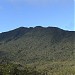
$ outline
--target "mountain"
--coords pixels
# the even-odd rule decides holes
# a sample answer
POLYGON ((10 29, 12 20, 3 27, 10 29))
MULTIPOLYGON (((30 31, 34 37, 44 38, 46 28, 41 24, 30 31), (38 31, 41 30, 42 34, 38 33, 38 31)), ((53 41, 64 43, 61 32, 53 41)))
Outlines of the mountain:
POLYGON ((74 46, 75 44, 75 31, 69 31, 63 30, 59 28, 55 27, 47 27, 35 26, 37 27, 32 28, 34 27, 26 28, 27 27, 22 27, 6 32, 0 33, 0 63, 9 61, 10 62, 28 63, 32 63, 40 61, 70 61, 75 59, 75 54, 74 56, 75 50, 74 52, 75 48, 74 46))

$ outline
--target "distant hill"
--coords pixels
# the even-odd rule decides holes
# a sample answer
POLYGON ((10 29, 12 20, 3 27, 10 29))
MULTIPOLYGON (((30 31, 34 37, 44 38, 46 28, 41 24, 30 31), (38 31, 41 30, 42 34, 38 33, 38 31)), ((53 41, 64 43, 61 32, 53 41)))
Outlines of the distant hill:
POLYGON ((6 32, 0 33, 0 62, 8 61, 12 62, 13 61, 23 63, 31 63, 39 61, 58 61, 73 60, 75 59, 75 54, 74 56, 75 50, 74 52, 75 48, 74 46, 75 44, 75 31, 66 31, 56 27, 45 27, 37 26, 33 28, 33 27, 28 28, 22 27, 6 32))

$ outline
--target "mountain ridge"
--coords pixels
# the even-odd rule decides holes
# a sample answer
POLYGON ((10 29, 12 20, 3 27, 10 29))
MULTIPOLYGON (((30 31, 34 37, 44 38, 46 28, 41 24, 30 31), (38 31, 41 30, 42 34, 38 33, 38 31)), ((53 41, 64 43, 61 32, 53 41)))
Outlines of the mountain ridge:
POLYGON ((18 29, 23 29, 28 28, 26 29, 33 28, 31 29, 39 27, 42 28, 53 28, 60 29, 66 31, 68 31, 75 32, 74 30, 67 30, 57 27, 50 26, 46 27, 40 26, 30 27, 26 27, 20 26, 22 27, 15 28, 8 31, 6 31, 0 32, 0 34, 3 33, 5 33, 11 31, 18 29))
MULTIPOLYGON (((30 28, 24 27, 20 27, 9 31, 0 33, 0 36, 4 36, 2 35, 5 34, 7 35, 11 33, 11 35, 16 33, 14 32, 17 32, 17 34, 15 35, 22 34, 25 32, 28 30, 41 29, 49 29, 55 31, 53 30, 57 30, 66 31, 66 30, 61 29, 57 27, 47 27, 37 26, 35 27, 28 27, 30 28), (22 33, 22 32, 23 32, 23 33, 22 33)), ((67 31, 70 32, 75 32, 73 31, 67 31)))

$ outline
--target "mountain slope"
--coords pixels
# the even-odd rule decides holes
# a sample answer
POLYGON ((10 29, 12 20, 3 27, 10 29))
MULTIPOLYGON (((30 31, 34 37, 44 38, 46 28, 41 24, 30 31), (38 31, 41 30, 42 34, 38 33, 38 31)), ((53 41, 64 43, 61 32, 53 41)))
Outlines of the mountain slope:
POLYGON ((8 61, 8 60, 11 61, 26 63, 30 63, 40 61, 61 61, 70 60, 74 60, 75 56, 74 54, 75 52, 74 53, 75 47, 74 49, 75 39, 75 32, 73 31, 65 31, 61 29, 54 27, 49 27, 45 28, 40 26, 38 26, 33 28, 31 27, 29 28, 21 27, 11 31, 2 33, 0 35, 0 58, 2 63, 3 60, 8 61))

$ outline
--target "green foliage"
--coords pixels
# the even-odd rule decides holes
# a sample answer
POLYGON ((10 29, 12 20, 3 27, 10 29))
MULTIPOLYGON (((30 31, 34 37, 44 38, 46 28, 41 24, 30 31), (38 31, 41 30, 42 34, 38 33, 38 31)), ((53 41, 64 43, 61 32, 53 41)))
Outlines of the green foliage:
POLYGON ((35 68, 31 69, 30 69, 26 67, 22 70, 17 68, 20 66, 16 65, 8 64, 3 64, 1 65, 0 66, 0 75, 43 75, 41 73, 35 70, 35 68))
POLYGON ((54 27, 48 27, 46 28, 38 26, 33 28, 32 27, 28 28, 22 27, 19 28, 8 32, 0 33, 0 65, 1 63, 0 68, 0 75, 74 75, 75 73, 75 64, 73 63, 74 61, 75 63, 75 46, 74 48, 75 42, 75 32, 73 31, 65 31, 61 29, 54 27), (24 65, 26 64, 33 64, 33 66, 31 67, 25 67, 24 65), (19 65, 20 66, 16 65, 12 65, 15 64, 17 63, 17 64, 19 63, 23 65, 23 66, 19 65), (73 62, 69 63, 67 63, 71 61, 73 61, 73 62), (68 61, 65 63, 63 62, 68 61), (39 63, 36 65, 34 64, 39 63), (12 63, 14 64, 10 64, 11 63, 12 63), (40 64, 41 62, 41 66, 40 64))
POLYGON ((52 27, 45 28, 38 26, 34 28, 27 28, 21 27, 17 29, 7 32, 3 33, 0 34, 0 57, 1 61, 5 60, 6 62, 6 59, 10 61, 14 61, 24 63, 24 62, 27 63, 32 63, 38 61, 44 60, 49 61, 55 61, 59 60, 62 61, 69 60, 73 60, 75 57, 74 53, 75 53, 74 49, 75 37, 75 32, 69 31, 65 31, 58 28, 52 27))
POLYGON ((24 66, 19 64, 0 64, 0 75, 75 75, 75 61, 71 61, 67 62, 69 61, 66 61, 62 62, 45 62, 47 63, 43 62, 39 63, 41 64, 37 63, 37 66, 36 64, 32 64, 31 66, 31 64, 25 65, 24 66))

